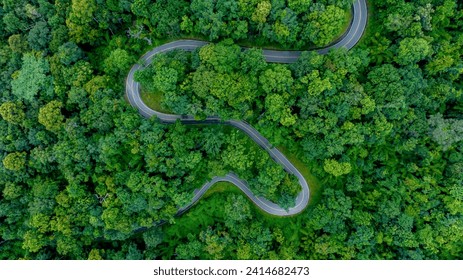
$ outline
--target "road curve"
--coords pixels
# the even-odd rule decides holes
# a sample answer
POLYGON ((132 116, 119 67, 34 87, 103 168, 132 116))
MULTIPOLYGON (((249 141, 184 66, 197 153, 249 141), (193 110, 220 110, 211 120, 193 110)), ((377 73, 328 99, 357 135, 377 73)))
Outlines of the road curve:
MULTIPOLYGON (((310 190, 307 182, 297 168, 277 149, 272 146, 269 141, 256 130, 246 122, 238 120, 222 120, 217 117, 209 117, 201 121, 195 120, 193 116, 184 116, 164 113, 156 111, 148 107, 142 100, 140 96, 140 84, 134 80, 134 73, 139 70, 150 64, 154 55, 176 49, 191 51, 208 44, 208 42, 193 40, 180 40, 158 46, 141 57, 140 61, 144 65, 136 64, 131 68, 126 80, 126 95, 131 105, 136 108, 143 117, 149 118, 155 115, 163 123, 174 123, 178 120, 185 124, 223 124, 232 126, 244 132, 254 141, 267 152, 275 162, 279 164, 289 173, 297 177, 301 190, 296 199, 295 205, 287 210, 272 202, 262 197, 255 196, 249 188, 247 183, 239 178, 233 172, 221 177, 216 176, 202 186, 201 188, 194 191, 194 196, 189 204, 179 209, 178 215, 182 214, 195 204, 213 184, 223 181, 231 183, 241 189, 251 200, 254 204, 267 213, 278 216, 288 216, 297 214, 304 210, 309 201, 310 195, 310 190)), ((352 5, 353 18, 349 27, 340 40, 327 47, 317 50, 318 53, 323 54, 328 53, 330 49, 344 47, 349 50, 356 45, 362 36, 367 23, 367 9, 366 0, 358 0, 352 5)), ((292 63, 296 62, 302 52, 300 51, 285 51, 263 50, 263 54, 267 62, 284 63, 292 63)))

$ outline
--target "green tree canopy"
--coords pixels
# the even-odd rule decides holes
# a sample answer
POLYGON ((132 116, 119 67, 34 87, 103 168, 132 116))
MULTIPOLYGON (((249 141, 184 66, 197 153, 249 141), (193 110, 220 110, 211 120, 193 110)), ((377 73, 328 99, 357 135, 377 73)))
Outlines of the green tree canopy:
POLYGON ((5 168, 12 171, 18 171, 24 168, 26 163, 26 152, 12 152, 14 153, 9 153, 2 161, 5 168))
POLYGON ((54 132, 58 132, 58 130, 62 127, 63 123, 64 117, 61 112, 62 104, 60 101, 53 100, 41 108, 40 108, 38 116, 38 120, 40 124, 44 125, 47 130, 54 132))
POLYGON ((11 83, 12 87, 12 93, 22 100, 32 102, 36 95, 40 93, 50 96, 53 94, 51 84, 51 78, 47 75, 49 71, 49 63, 45 58, 37 57, 30 53, 23 55, 23 63, 21 69, 14 75, 14 79, 11 83))
POLYGON ((324 162, 324 170, 328 173, 336 177, 347 174, 351 172, 352 168, 351 164, 347 162, 341 162, 341 163, 333 159, 326 159, 324 162))
POLYGON ((0 105, 0 114, 4 120, 5 120, 13 124, 21 124, 25 119, 25 115, 22 103, 18 102, 5 102, 0 105))
POLYGON ((402 65, 406 65, 416 63, 422 60, 431 54, 432 49, 428 41, 422 38, 405 38, 400 42, 397 57, 397 62, 402 65))

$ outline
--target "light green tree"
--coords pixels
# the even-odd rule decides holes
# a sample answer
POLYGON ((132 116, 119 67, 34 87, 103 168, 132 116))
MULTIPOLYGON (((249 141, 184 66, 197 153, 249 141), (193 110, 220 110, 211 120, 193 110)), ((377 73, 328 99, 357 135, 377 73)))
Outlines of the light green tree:
POLYGON ((64 117, 61 113, 62 103, 59 101, 54 100, 45 105, 44 107, 40 108, 38 116, 38 120, 40 124, 44 125, 47 130, 54 132, 56 132, 62 127, 63 123, 64 117))
POLYGON ((103 258, 101 257, 99 249, 93 249, 89 252, 88 259, 89 260, 103 260, 103 258))
POLYGON ((29 53, 24 55, 23 60, 22 68, 17 72, 13 73, 13 81, 11 82, 12 88, 12 93, 21 99, 31 102, 40 91, 45 91, 46 94, 52 94, 52 89, 51 78, 47 74, 49 71, 49 65, 46 59, 40 57, 36 57, 32 54, 29 53))
POLYGON ((272 68, 266 70, 260 75, 259 81, 261 85, 263 90, 267 93, 288 91, 290 87, 293 83, 293 80, 291 72, 286 66, 281 65, 277 65, 272 68))
POLYGON ((430 44, 425 39, 421 38, 406 38, 400 42, 397 55, 397 63, 404 65, 413 64, 418 62, 424 59, 430 54, 432 50, 430 44))
POLYGON ((104 61, 105 71, 108 73, 115 74, 128 71, 130 66, 132 62, 131 57, 127 51, 119 48, 118 48, 114 50, 110 53, 110 55, 104 61))
POLYGON ((251 17, 251 20, 261 25, 265 23, 267 20, 268 15, 270 14, 271 8, 272 7, 270 1, 263 1, 259 3, 258 3, 257 7, 251 17))
POLYGON ((350 173, 352 169, 352 167, 350 163, 346 162, 341 163, 333 159, 326 159, 324 162, 324 170, 328 173, 336 177, 350 173))
POLYGON ((327 90, 331 90, 333 87, 329 79, 327 78, 321 79, 320 75, 318 70, 314 70, 309 73, 309 74, 302 78, 301 77, 301 82, 305 84, 307 84, 307 90, 308 94, 312 96, 316 96, 327 90))
POLYGON ((303 30, 303 37, 308 39, 316 45, 319 46, 323 46, 329 44, 340 32, 342 26, 344 22, 345 12, 340 8, 336 6, 332 5, 328 5, 324 11, 316 10, 312 12, 308 15, 308 24, 306 24, 303 30))
POLYGON ((157 89, 163 92, 176 90, 175 89, 178 78, 178 74, 176 70, 172 68, 166 67, 162 67, 156 71, 156 73, 153 78, 153 86, 157 89))
POLYGON ((12 171, 18 171, 24 168, 26 163, 26 152, 12 152, 7 155, 2 161, 5 168, 12 171))
POLYGON ((21 124, 25 119, 25 115, 22 104, 19 102, 6 102, 0 105, 0 114, 4 120, 10 123, 15 124, 21 124))
POLYGON ((280 123, 285 126, 289 126, 296 123, 296 116, 291 113, 291 109, 288 107, 287 103, 283 97, 283 96, 276 94, 272 94, 267 96, 265 100, 265 107, 267 111, 269 118, 280 123))
POLYGON ((306 12, 308 11, 310 6, 311 6, 312 0, 288 0, 288 7, 294 11, 299 14, 300 13, 306 12))
POLYGON ((72 0, 71 9, 69 16, 66 20, 66 24, 69 30, 70 36, 78 43, 93 43, 96 39, 98 35, 98 30, 93 28, 92 25, 94 21, 94 14, 97 9, 96 0, 72 0))

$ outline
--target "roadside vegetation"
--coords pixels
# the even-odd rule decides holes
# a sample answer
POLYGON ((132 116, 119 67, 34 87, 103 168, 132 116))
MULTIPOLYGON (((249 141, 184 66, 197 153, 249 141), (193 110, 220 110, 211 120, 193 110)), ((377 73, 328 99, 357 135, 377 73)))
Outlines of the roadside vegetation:
POLYGON ((75 0, 19 0, 1 2, 0 10, 0 259, 412 259, 461 259, 463 255, 463 33, 463 4, 456 0, 369 0, 371 18, 366 35, 352 51, 334 50, 323 57, 314 52, 304 53, 297 63, 289 65, 269 64, 263 61, 260 48, 241 53, 237 41, 294 49, 326 45, 342 31, 352 0, 214 0, 137 0, 115 1, 75 0), (261 214, 244 195, 223 186, 180 217, 175 217, 176 210, 191 199, 192 191, 213 176, 232 171, 255 183, 254 190, 276 200, 295 193, 291 179, 242 133, 220 126, 197 127, 161 124, 154 119, 143 119, 124 99, 124 80, 130 68, 143 53, 161 43, 174 38, 201 37, 214 43, 192 53, 175 52, 154 58, 158 62, 137 77, 143 85, 147 98, 173 112, 194 114, 199 117, 216 114, 226 119, 245 119, 277 147, 283 147, 309 170, 319 188, 313 202, 303 213, 294 217, 278 218, 261 214), (165 225, 153 227, 153 222, 166 221, 165 225), (140 227, 148 227, 142 232, 133 231, 140 227))

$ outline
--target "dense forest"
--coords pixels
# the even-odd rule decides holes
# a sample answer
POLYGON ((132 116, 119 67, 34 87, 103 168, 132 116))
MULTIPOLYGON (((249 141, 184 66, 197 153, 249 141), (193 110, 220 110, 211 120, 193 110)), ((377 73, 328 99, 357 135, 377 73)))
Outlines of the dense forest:
POLYGON ((275 64, 264 62, 261 46, 283 49, 307 49, 325 46, 340 36, 350 20, 350 0, 2 0, 0 10, 0 259, 462 259, 463 255, 463 2, 455 0, 368 0, 369 24, 361 42, 353 50, 337 49, 325 55, 305 51, 295 64, 275 64), (231 127, 216 125, 203 126, 163 125, 155 118, 145 119, 124 100, 124 80, 130 68, 142 54, 160 44, 181 38, 197 38, 214 42, 194 52, 175 51, 154 57, 152 65, 137 73, 146 103, 157 109, 178 114, 193 114, 199 119, 209 115, 245 120, 310 172, 312 199, 306 211, 294 217, 280 218, 263 214, 235 187, 221 182, 183 216, 176 218, 177 209, 189 202, 195 190, 211 177, 233 171, 248 181, 253 191, 289 208, 300 186, 245 134, 231 127), (241 52, 240 45, 257 47, 241 52))

